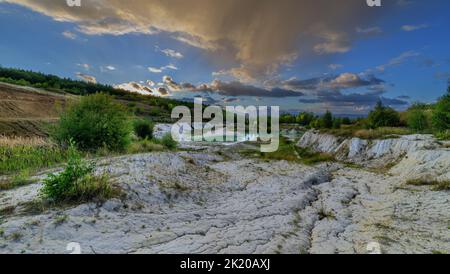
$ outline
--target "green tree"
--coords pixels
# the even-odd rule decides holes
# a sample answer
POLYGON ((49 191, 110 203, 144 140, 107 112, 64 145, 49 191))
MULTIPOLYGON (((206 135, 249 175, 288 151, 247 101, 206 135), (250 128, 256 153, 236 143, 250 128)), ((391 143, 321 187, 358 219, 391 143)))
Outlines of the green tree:
POLYGON ((389 107, 384 106, 381 101, 378 101, 373 111, 370 112, 368 118, 368 123, 371 128, 386 127, 394 127, 399 125, 400 123, 400 116, 398 112, 393 109, 389 107))
POLYGON ((348 117, 344 117, 342 120, 342 124, 345 125, 351 125, 352 123, 351 119, 348 117))
POLYGON ((435 106, 433 111, 432 120, 433 129, 436 131, 440 132, 444 132, 450 130, 450 87, 449 87, 446 95, 443 96, 438 102, 435 106))
POLYGON ((296 122, 302 126, 306 126, 310 125, 310 124, 314 119, 314 114, 306 112, 302 112, 298 114, 296 118, 296 122))
POLYGON ((333 119, 333 123, 332 128, 335 129, 340 129, 340 128, 342 124, 342 119, 340 118, 334 117, 333 119))
POLYGON ((416 131, 423 131, 428 129, 429 125, 427 117, 424 111, 419 109, 413 109, 408 113, 407 118, 407 123, 408 127, 416 131))
POLYGON ((112 97, 108 95, 99 93, 87 96, 82 98, 81 101, 72 105, 62 114, 59 122, 56 126, 53 133, 54 138, 61 143, 66 144, 72 139, 81 150, 96 150, 100 148, 106 148, 114 151, 123 150, 130 142, 130 137, 132 130, 130 119, 125 107, 113 101, 112 97))
POLYGON ((333 127, 333 117, 332 113, 328 110, 327 110, 323 117, 321 119, 320 126, 323 128, 329 129, 333 127))

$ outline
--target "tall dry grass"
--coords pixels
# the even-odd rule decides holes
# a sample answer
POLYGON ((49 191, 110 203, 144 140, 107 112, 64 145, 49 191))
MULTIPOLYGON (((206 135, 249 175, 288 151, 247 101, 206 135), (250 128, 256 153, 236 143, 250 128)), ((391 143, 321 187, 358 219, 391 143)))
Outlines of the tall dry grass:
POLYGON ((45 138, 41 137, 14 137, 4 136, 0 135, 0 146, 7 147, 28 146, 34 147, 41 146, 51 146, 55 145, 52 142, 45 138))

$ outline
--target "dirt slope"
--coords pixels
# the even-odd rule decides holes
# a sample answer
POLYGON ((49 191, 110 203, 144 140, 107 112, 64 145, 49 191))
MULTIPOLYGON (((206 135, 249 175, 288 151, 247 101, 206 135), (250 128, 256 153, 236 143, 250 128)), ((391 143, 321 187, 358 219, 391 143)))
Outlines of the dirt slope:
POLYGON ((69 94, 53 92, 27 87, 18 86, 4 83, 0 83, 0 134, 8 136, 45 136, 47 125, 57 120, 60 112, 67 104, 68 100, 73 100, 77 97, 69 94))

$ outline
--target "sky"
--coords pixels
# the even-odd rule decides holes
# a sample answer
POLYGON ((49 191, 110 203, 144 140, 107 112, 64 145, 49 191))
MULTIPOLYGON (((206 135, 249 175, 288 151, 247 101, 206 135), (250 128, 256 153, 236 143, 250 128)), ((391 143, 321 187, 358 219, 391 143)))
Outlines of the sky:
POLYGON ((112 85, 130 91, 185 100, 200 96, 209 104, 226 105, 255 105, 278 106, 284 111, 308 111, 320 113, 330 110, 337 114, 365 115, 380 98, 385 104, 400 110, 415 102, 432 103, 445 92, 450 80, 450 0, 381 0, 381 7, 368 7, 366 0, 331 1, 327 0, 231 0, 224 1, 206 0, 81 0, 81 6, 70 7, 65 0, 0 0, 0 66, 33 70, 81 80, 112 85))

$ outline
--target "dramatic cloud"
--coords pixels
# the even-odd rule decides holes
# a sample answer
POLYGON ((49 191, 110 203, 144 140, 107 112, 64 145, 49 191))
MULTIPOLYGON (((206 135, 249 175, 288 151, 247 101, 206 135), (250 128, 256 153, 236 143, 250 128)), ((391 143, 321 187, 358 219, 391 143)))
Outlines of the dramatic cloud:
POLYGON ((316 97, 312 98, 303 98, 299 100, 299 102, 309 104, 320 104, 324 108, 339 110, 349 113, 358 112, 363 113, 373 108, 376 103, 381 100, 383 104, 394 107, 405 106, 409 104, 404 98, 387 98, 383 96, 383 92, 377 91, 372 91, 364 93, 355 93, 345 94, 340 91, 319 91, 316 97))
POLYGON ((280 97, 299 97, 304 95, 300 92, 298 92, 281 88, 276 88, 268 89, 244 84, 236 81, 232 82, 224 82, 219 80, 215 80, 209 85, 204 85, 200 86, 195 90, 201 90, 206 91, 215 92, 221 95, 234 97, 241 96, 271 97, 275 98, 280 97))
POLYGON ((351 47, 351 41, 348 36, 347 34, 343 33, 330 32, 322 35, 322 38, 326 41, 324 42, 316 45, 314 48, 315 51, 320 54, 339 53, 344 53, 349 51, 351 47))
MULTIPOLYGON (((318 0, 248 0, 244 1, 238 0, 217 1, 205 0, 173 0, 169 1, 155 0, 107 0, 85 1, 80 8, 69 8, 64 1, 42 0, 2 0, 6 2, 20 4, 47 15, 58 21, 76 23, 79 31, 89 35, 109 34, 120 35, 131 33, 142 33, 150 35, 163 32, 184 43, 207 50, 212 58, 225 58, 234 57, 234 61, 237 65, 233 68, 224 68, 232 75, 242 80, 249 81, 264 78, 277 72, 279 67, 295 61, 297 57, 314 52, 322 54, 344 53, 351 49, 353 41, 360 36, 355 30, 355 26, 369 26, 392 5, 388 3, 377 9, 369 8, 364 0, 347 0, 344 5, 340 1, 318 0)), ((173 50, 167 49, 162 52, 173 58, 182 58, 182 54, 173 50)))
POLYGON ((141 84, 135 82, 131 82, 129 83, 125 83, 113 86, 115 87, 113 88, 124 90, 129 92, 136 93, 143 95, 150 95, 160 97, 169 95, 168 91, 163 87, 154 88, 141 84))
POLYGON ((81 73, 77 72, 79 73, 76 73, 77 77, 82 80, 90 83, 97 83, 97 81, 95 77, 93 76, 81 73))
POLYGON ((335 90, 364 87, 371 88, 379 87, 384 85, 384 81, 372 75, 364 76, 356 74, 350 73, 344 73, 337 76, 327 76, 302 80, 292 79, 278 83, 286 88, 290 89, 304 92, 310 94, 315 94, 315 92, 322 90, 335 90))
MULTIPOLYGON (((347 111, 347 113, 357 112, 361 113, 366 112, 375 105, 377 101, 381 100, 384 104, 392 106, 404 106, 408 104, 403 98, 388 98, 384 96, 385 91, 385 81, 370 75, 348 73, 344 73, 336 76, 326 76, 303 80, 293 79, 279 83, 284 87, 303 92, 306 96, 301 98, 299 102, 307 104, 320 104, 324 108, 347 111), (346 89, 365 88, 366 92, 354 92, 350 93, 344 92, 346 89)), ((316 112, 321 109, 315 109, 316 112)))

